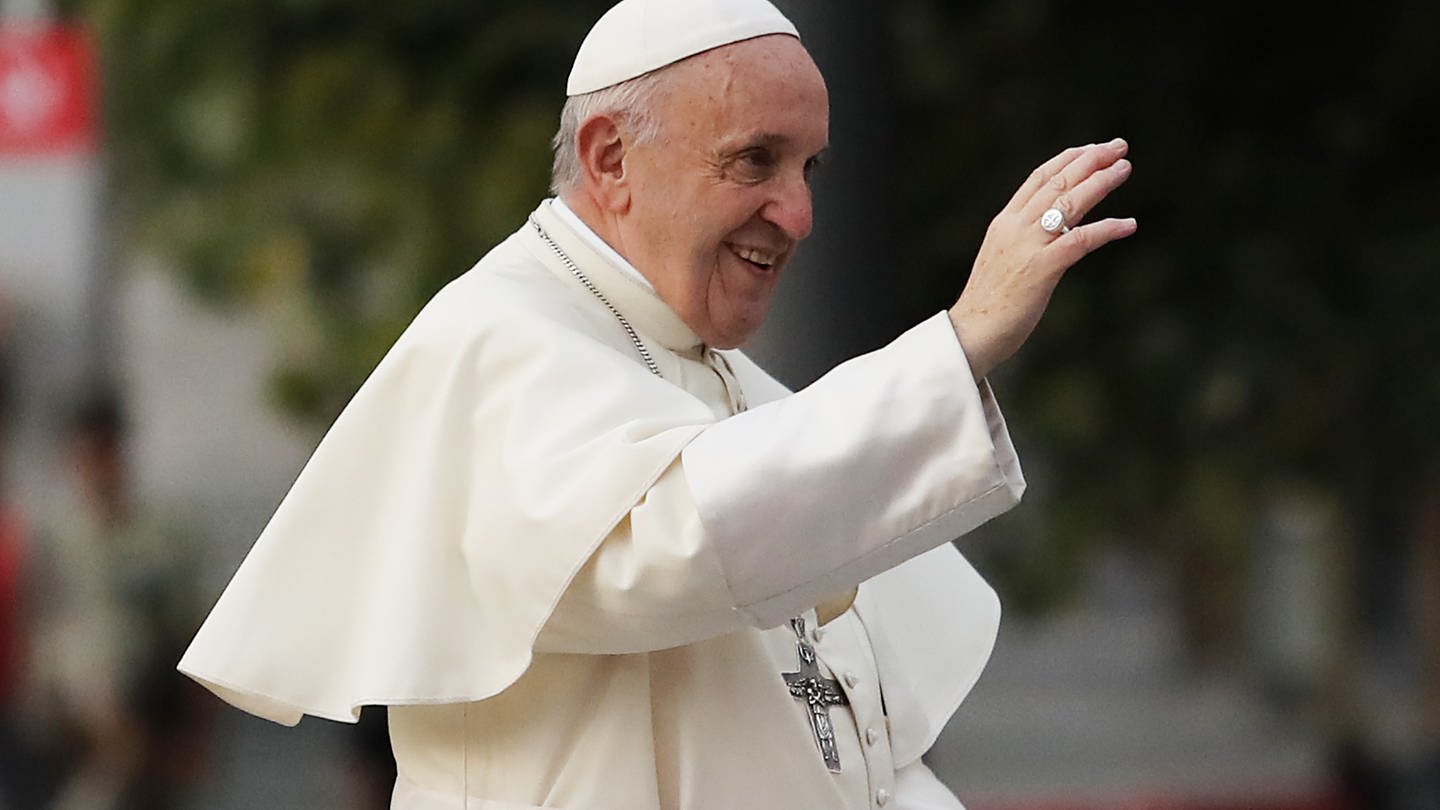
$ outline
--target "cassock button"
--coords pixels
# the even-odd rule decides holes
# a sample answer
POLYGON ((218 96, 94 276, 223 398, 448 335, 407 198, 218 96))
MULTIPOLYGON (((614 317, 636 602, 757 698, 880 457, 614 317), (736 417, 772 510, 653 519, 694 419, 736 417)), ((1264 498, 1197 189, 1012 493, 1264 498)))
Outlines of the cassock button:
POLYGON ((853 689, 858 685, 860 680, 858 676, 853 671, 844 673, 844 680, 847 687, 853 689))
POLYGON ((890 799, 890 794, 888 790, 884 788, 880 788, 876 794, 875 799, 878 806, 883 807, 887 805, 890 799))
POLYGON ((871 746, 873 746, 879 741, 880 735, 878 729, 872 726, 866 729, 865 735, 866 743, 871 746))

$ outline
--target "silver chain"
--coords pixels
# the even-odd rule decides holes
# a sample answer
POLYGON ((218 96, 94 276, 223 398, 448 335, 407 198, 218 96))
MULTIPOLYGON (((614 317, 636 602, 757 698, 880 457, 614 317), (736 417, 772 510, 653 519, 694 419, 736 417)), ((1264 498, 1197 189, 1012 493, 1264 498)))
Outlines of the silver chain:
POLYGON ((548 245, 570 272, 592 295, 610 311, 630 338, 640 356, 650 371, 657 377, 663 377, 653 358, 636 331, 622 314, 579 268, 576 264, 559 246, 536 220, 531 216, 529 221, 541 239, 548 245))

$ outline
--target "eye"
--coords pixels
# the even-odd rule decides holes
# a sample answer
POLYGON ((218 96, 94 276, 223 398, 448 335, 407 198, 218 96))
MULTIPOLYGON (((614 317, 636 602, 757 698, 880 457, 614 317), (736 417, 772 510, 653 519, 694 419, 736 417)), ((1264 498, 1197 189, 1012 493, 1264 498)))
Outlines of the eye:
POLYGON ((768 169, 774 166, 775 158, 773 154, 767 149, 754 149, 745 151, 740 158, 751 165, 760 168, 768 169))
POLYGON ((742 183, 756 183, 764 181, 773 175, 777 162, 775 155, 769 149, 757 147, 745 150, 737 154, 729 164, 730 173, 733 179, 742 183))

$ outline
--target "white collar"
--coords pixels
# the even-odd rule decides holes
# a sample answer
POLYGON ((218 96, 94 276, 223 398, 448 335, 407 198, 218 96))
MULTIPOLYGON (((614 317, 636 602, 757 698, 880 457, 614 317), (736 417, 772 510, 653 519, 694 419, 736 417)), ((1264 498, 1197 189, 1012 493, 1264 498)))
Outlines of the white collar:
POLYGON ((557 197, 552 200, 552 210, 585 241, 588 245, 647 288, 653 291, 654 285, 627 260, 617 252, 576 215, 561 198, 557 197))

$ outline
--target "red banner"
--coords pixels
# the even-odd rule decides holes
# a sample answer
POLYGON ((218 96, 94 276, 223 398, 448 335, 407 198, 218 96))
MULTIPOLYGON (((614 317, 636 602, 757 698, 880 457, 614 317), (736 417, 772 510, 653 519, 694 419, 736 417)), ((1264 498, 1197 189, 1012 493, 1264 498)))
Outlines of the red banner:
POLYGON ((68 154, 93 150, 98 139, 97 80, 91 37, 86 29, 59 24, 31 23, 0 27, 0 156, 68 154))

